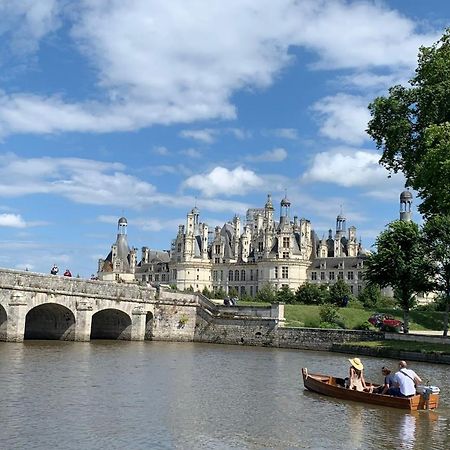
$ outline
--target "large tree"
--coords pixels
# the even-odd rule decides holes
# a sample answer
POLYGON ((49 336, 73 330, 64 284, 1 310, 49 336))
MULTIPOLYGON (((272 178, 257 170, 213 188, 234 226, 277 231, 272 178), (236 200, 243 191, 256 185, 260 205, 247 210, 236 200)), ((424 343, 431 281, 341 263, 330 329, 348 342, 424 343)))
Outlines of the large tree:
POLYGON ((427 255, 433 268, 433 279, 434 289, 438 292, 442 293, 445 299, 445 311, 443 331, 444 336, 448 336, 448 327, 450 303, 450 216, 435 215, 426 222, 423 228, 423 237, 424 245, 427 250, 427 255))
POLYGON ((375 141, 378 148, 382 150, 381 164, 394 173, 401 171, 405 175, 407 185, 417 190, 423 202, 418 208, 425 216, 437 213, 450 213, 450 57, 450 29, 447 29, 441 39, 430 47, 421 47, 419 51, 418 64, 415 75, 410 81, 409 88, 398 85, 389 88, 389 96, 377 98, 368 106, 372 116, 367 131, 375 141), (435 182, 438 176, 439 183, 435 182))
POLYGON ((415 298, 418 293, 430 291, 430 279, 431 269, 424 255, 424 248, 422 244, 420 231, 418 225, 412 222, 394 221, 388 225, 386 230, 381 233, 376 240, 377 251, 370 255, 365 263, 365 278, 368 283, 377 284, 381 287, 391 287, 394 292, 394 296, 403 311, 404 329, 405 333, 409 333, 409 313, 415 302, 415 298))

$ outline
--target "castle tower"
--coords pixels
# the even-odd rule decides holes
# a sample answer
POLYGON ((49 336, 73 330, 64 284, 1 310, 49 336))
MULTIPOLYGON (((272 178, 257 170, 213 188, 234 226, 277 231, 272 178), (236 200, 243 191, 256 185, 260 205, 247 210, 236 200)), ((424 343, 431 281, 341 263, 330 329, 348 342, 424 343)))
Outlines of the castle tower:
POLYGON ((412 203, 413 197, 410 191, 407 189, 400 194, 400 219, 401 221, 410 222, 412 219, 411 207, 412 203))
POLYGON ((265 206, 265 217, 267 222, 267 226, 272 229, 273 223, 273 218, 274 208, 272 203, 271 194, 268 194, 267 199, 265 206))
POLYGON ((280 205, 280 228, 284 225, 289 223, 289 212, 291 204, 285 195, 285 197, 281 200, 280 205))
POLYGON ((336 238, 340 238, 339 239, 344 236, 345 236, 346 230, 346 219, 342 214, 342 212, 337 216, 336 221, 336 238))

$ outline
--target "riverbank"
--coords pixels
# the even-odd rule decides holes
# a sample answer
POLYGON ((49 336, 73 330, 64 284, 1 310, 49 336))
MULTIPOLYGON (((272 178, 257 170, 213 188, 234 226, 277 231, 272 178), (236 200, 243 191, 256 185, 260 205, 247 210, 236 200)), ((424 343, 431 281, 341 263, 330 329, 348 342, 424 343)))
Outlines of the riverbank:
POLYGON ((448 344, 417 341, 407 340, 409 341, 387 339, 378 341, 367 341, 347 343, 334 343, 330 350, 334 352, 347 353, 357 355, 370 356, 413 361, 418 361, 445 364, 450 364, 450 338, 448 344))

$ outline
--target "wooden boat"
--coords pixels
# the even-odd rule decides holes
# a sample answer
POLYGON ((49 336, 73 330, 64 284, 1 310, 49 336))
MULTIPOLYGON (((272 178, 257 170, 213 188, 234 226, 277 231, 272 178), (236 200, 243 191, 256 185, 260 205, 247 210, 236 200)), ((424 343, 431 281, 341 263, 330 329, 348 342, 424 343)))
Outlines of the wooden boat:
POLYGON ((307 369, 303 367, 302 372, 304 386, 309 390, 324 395, 341 399, 350 400, 372 404, 409 410, 411 411, 437 408, 439 400, 439 394, 432 393, 426 394, 419 394, 409 397, 397 397, 353 390, 346 388, 344 379, 325 375, 308 373, 307 369))

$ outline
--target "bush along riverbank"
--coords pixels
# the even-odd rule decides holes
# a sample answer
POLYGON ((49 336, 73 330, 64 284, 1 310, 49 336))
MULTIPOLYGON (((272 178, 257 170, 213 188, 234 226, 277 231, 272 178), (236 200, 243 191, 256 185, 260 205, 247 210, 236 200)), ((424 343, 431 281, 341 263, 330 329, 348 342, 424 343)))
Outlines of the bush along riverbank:
POLYGON ((435 363, 450 364, 450 339, 448 344, 429 343, 410 341, 407 342, 399 340, 384 340, 380 341, 370 341, 346 343, 336 343, 332 345, 331 351, 336 352, 369 356, 416 361, 430 362, 435 363))

